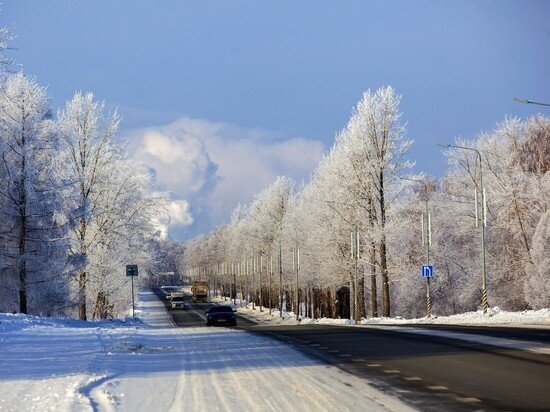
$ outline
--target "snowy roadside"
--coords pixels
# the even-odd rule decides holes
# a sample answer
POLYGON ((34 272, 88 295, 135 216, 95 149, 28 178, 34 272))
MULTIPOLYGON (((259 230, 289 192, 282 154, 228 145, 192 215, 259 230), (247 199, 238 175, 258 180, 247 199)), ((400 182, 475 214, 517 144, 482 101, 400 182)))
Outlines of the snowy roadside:
MULTIPOLYGON (((542 342, 501 338, 437 329, 415 328, 409 325, 448 325, 471 326, 518 327, 525 327, 548 328, 550 333, 550 309, 544 309, 533 311, 507 312, 494 308, 490 310, 489 316, 484 316, 482 311, 444 317, 421 318, 417 319, 387 318, 374 318, 364 319, 357 326, 354 321, 347 319, 333 319, 325 318, 317 319, 305 318, 298 320, 293 312, 284 312, 281 318, 279 310, 272 310, 270 315, 269 309, 256 307, 253 310, 252 305, 244 306, 238 301, 235 307, 240 315, 264 325, 294 325, 317 324, 376 328, 398 332, 455 339, 459 340, 511 349, 522 350, 534 353, 550 355, 550 346, 542 342)), ((212 302, 231 303, 222 298, 212 298, 212 302)))
POLYGON ((319 363, 278 341, 237 330, 205 327, 175 328, 163 305, 152 292, 140 292, 139 314, 141 321, 88 322, 17 315, 0 314, 0 411, 33 410, 78 411, 83 410, 122 411, 157 410, 290 410, 410 410, 405 404, 369 386, 367 381, 319 363))

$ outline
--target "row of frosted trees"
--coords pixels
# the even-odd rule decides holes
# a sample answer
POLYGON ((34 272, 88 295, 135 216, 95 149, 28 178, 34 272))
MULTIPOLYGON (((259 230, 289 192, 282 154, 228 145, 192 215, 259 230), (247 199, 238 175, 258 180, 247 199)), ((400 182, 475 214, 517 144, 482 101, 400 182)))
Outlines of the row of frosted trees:
MULTIPOLYGON (((150 191, 150 175, 130 159, 125 146, 116 136, 120 118, 116 113, 106 113, 103 103, 95 100, 91 93, 78 93, 57 113, 53 113, 46 90, 31 77, 9 69, 10 61, 0 53, 0 195, 0 311, 28 313, 43 315, 77 316, 81 319, 111 317, 124 314, 129 306, 130 291, 124 272, 125 264, 136 263, 146 267, 154 261, 157 231, 153 221, 163 210, 164 199, 150 191)), ((0 52, 7 42, 0 41, 0 52)), ((0 33, 7 39, 6 31, 0 33)))
POLYGON ((318 317, 325 316, 357 319, 368 316, 424 316, 427 311, 426 286, 419 269, 427 259, 422 238, 428 236, 426 210, 430 217, 430 258, 436 273, 431 282, 431 301, 435 314, 445 315, 478 309, 481 304, 481 254, 480 231, 476 224, 476 198, 479 224, 480 170, 484 176, 486 214, 484 218, 488 305, 514 310, 550 307, 550 119, 538 115, 525 121, 514 118, 504 120, 492 133, 482 133, 473 141, 457 140, 456 145, 479 150, 481 163, 474 151, 451 147, 444 151, 449 163, 449 170, 439 179, 424 175, 410 175, 411 164, 405 157, 412 141, 407 138, 399 107, 401 97, 390 87, 367 91, 354 109, 347 125, 336 137, 333 145, 307 183, 298 187, 292 180, 282 177, 256 196, 250 204, 237 206, 228 224, 187 242, 182 264, 192 278, 210 281, 211 287, 228 297, 238 297, 257 305, 291 311, 301 316, 318 317))

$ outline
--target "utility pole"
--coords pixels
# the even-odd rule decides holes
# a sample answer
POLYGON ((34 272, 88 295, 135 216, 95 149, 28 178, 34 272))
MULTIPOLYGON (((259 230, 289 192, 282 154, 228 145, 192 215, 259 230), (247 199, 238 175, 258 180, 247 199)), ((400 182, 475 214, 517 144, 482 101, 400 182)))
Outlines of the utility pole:
POLYGON ((272 307, 272 277, 274 273, 273 270, 273 256, 270 256, 269 263, 269 270, 268 268, 269 274, 269 288, 268 292, 269 310, 269 315, 271 315, 272 307))
MULTIPOLYGON (((421 218, 421 230, 422 246, 425 247, 426 255, 426 266, 430 266, 430 247, 432 242, 431 229, 431 216, 429 212, 429 192, 427 183, 423 180, 408 178, 399 176, 401 179, 423 184, 424 194, 425 213, 422 213, 421 218)), ((431 302, 430 277, 426 277, 427 284, 426 285, 426 308, 427 318, 431 318, 432 312, 431 302)))
POLYGON ((251 262, 251 268, 252 274, 251 272, 252 278, 252 309, 255 310, 255 300, 256 290, 255 285, 256 265, 256 257, 253 255, 251 262))
POLYGON ((448 144, 444 145, 440 145, 438 146, 449 148, 457 148, 476 152, 479 162, 480 171, 479 172, 479 191, 476 185, 475 192, 475 201, 476 223, 476 227, 480 228, 481 242, 481 261, 482 283, 482 299, 483 315, 487 314, 488 308, 487 286, 485 240, 486 214, 486 194, 483 182, 482 157, 480 152, 474 148, 448 144))
POLYGON ((135 309, 134 290, 134 286, 133 277, 135 276, 131 276, 131 280, 132 298, 132 317, 135 318, 135 309))
POLYGON ((357 227, 355 226, 351 233, 351 256, 353 264, 353 301, 350 295, 350 319, 357 321, 360 320, 360 314, 358 290, 359 289, 358 282, 358 273, 359 247, 360 243, 359 234, 357 227))
POLYGON ((280 240, 279 245, 279 295, 280 297, 279 301, 280 317, 283 318, 283 298, 282 277, 282 240, 280 240))
POLYGON ((295 272, 296 280, 296 320, 299 320, 300 309, 299 292, 299 280, 300 258, 300 250, 297 246, 296 248, 292 250, 293 254, 293 271, 295 272))
MULTIPOLYGON (((428 191, 427 186, 424 182, 425 194, 425 215, 423 212, 421 222, 422 238, 422 242, 426 249, 426 265, 429 266, 430 264, 430 249, 432 237, 431 234, 431 215, 429 214, 428 203, 428 191)), ((430 277, 426 277, 427 284, 426 285, 426 299, 427 317, 431 318, 432 313, 430 291, 430 277)))
POLYGON ((263 258, 261 254, 260 253, 259 260, 259 300, 260 312, 264 311, 263 310, 262 305, 262 274, 263 258))
POLYGON ((235 262, 232 262, 231 265, 231 269, 233 277, 232 293, 233 297, 233 304, 236 305, 236 293, 237 289, 236 282, 236 273, 235 262))
POLYGON ((355 225, 352 235, 352 245, 354 264, 354 319, 356 322, 360 321, 359 293, 358 276, 359 259, 360 239, 358 229, 355 225))
POLYGON ((242 272, 241 261, 237 262, 237 273, 241 287, 240 288, 241 290, 240 307, 242 307, 243 300, 244 294, 244 290, 242 278, 242 272))

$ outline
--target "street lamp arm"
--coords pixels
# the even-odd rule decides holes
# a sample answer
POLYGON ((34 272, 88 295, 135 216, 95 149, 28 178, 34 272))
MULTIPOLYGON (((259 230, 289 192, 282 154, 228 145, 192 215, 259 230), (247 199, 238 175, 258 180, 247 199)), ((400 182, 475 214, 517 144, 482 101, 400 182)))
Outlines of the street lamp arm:
POLYGON ((480 151, 474 148, 457 145, 449 144, 438 144, 436 145, 441 147, 448 148, 457 148, 467 150, 475 151, 479 157, 480 163, 482 159, 480 151))
POLYGON ((422 184, 427 195, 428 191, 428 186, 426 182, 424 180, 418 179, 409 178, 398 175, 395 175, 400 179, 405 180, 422 184))
POLYGON ((550 107, 550 104, 545 103, 537 102, 527 99, 518 97, 514 97, 514 100, 521 103, 528 104, 532 104, 544 106, 550 107))

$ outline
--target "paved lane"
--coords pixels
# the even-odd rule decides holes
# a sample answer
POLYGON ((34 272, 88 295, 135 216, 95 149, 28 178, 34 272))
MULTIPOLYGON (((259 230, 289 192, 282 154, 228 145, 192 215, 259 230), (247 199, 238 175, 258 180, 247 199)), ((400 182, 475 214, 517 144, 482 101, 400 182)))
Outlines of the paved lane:
POLYGON ((391 387, 431 393, 435 397, 449 397, 475 408, 502 410, 550 410, 550 356, 539 355, 440 338, 373 329, 313 325, 303 326, 270 327, 268 332, 273 336, 291 341, 309 352, 313 351, 327 361, 339 362, 347 370, 352 370, 369 378, 375 376, 391 387))
MULTIPOLYGON (((177 326, 188 327, 206 326, 206 321, 205 314, 211 306, 215 305, 211 303, 194 303, 191 296, 184 296, 185 305, 183 309, 172 309, 169 302, 165 300, 163 292, 159 289, 155 289, 154 292, 164 303, 174 322, 177 326)), ((257 325, 248 319, 238 315, 238 327, 253 327, 257 325)))
MULTIPOLYGON (((258 325, 239 316, 239 328, 252 332, 264 334, 291 344, 310 355, 367 379, 375 386, 408 402, 422 410, 550 410, 550 356, 533 354, 521 351, 504 349, 445 338, 404 333, 376 328, 356 328, 322 325, 284 326, 268 326, 258 325)), ((548 329, 537 330, 505 328, 430 326, 430 329, 440 329, 512 339, 549 341, 548 329)), ((197 326, 206 322, 200 317, 212 304, 207 303, 193 304, 190 299, 184 310, 170 310, 175 323, 181 326, 197 326)))

